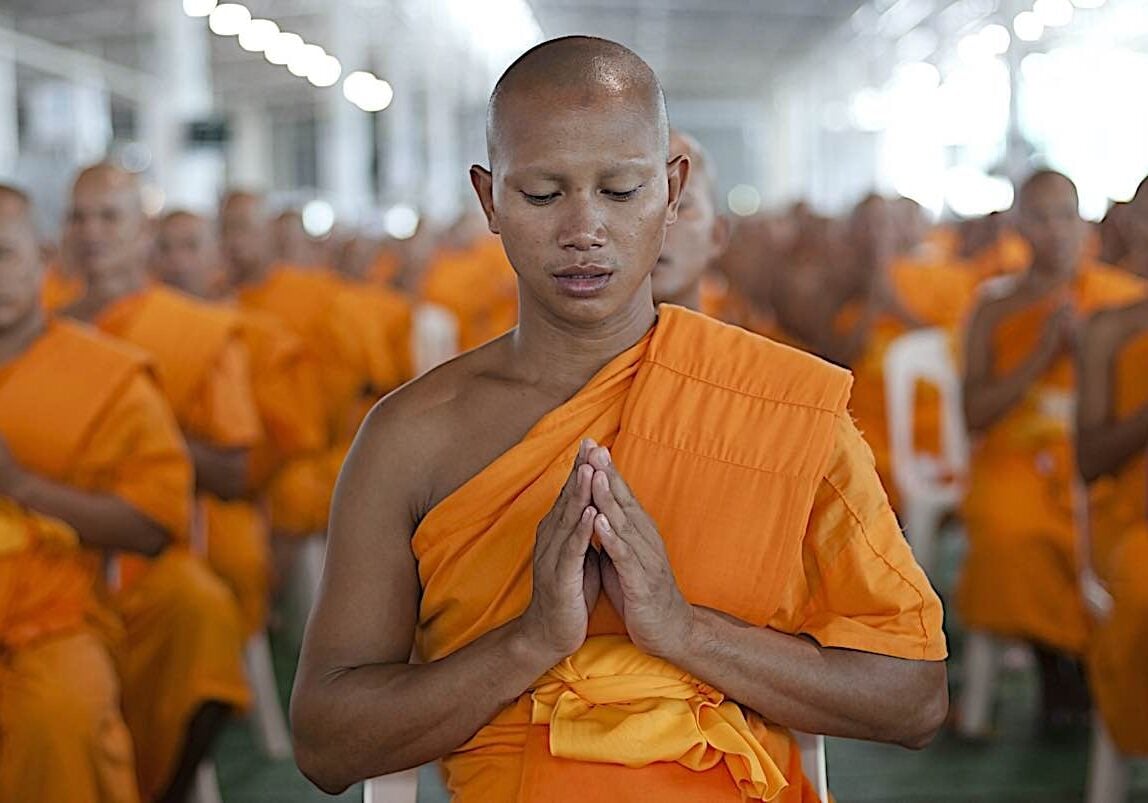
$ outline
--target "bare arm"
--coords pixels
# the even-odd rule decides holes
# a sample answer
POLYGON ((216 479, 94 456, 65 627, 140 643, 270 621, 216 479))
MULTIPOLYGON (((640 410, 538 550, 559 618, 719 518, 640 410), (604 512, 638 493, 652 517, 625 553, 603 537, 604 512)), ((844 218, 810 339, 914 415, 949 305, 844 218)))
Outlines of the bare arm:
POLYGON ((248 483, 250 450, 245 448, 235 449, 221 449, 188 435, 186 439, 189 451, 194 463, 197 488, 209 492, 226 501, 232 501, 244 498, 248 493, 248 483))
POLYGON ((1119 349, 1129 333, 1124 326, 1124 316, 1144 315, 1148 310, 1148 305, 1142 304, 1127 309, 1099 314, 1090 321, 1083 334, 1078 352, 1077 460, 1084 481, 1090 483, 1104 475, 1118 472, 1125 464, 1148 448, 1148 403, 1124 419, 1119 418, 1115 406, 1116 368, 1119 349))
POLYGON ((997 422, 1022 400, 1026 392, 1049 368, 1062 351, 1066 312, 1053 316, 1046 325, 1037 347, 1013 372, 998 376, 993 372, 994 354, 992 340, 994 332, 1012 305, 998 301, 981 305, 973 315, 966 342, 966 367, 963 385, 964 411, 968 427, 975 432, 984 431, 997 422))
POLYGON ((946 670, 943 662, 908 660, 870 653, 821 647, 810 640, 751 625, 714 610, 695 607, 691 636, 680 649, 664 657, 762 715, 767 720, 796 730, 841 737, 896 743, 916 750, 927 746, 941 726, 948 710, 946 670))
POLYGON ((81 541, 94 548, 130 551, 152 556, 162 551, 169 541, 170 535, 166 529, 122 500, 112 495, 87 492, 46 479, 17 467, 4 445, 0 440, 0 495, 8 496, 27 508, 64 521, 76 531, 81 541))
POLYGON ((598 589, 584 589, 583 563, 592 531, 592 517, 580 516, 589 501, 589 470, 579 487, 575 469, 552 513, 540 525, 534 565, 534 597, 523 615, 444 658, 425 664, 409 664, 420 593, 416 562, 410 544, 414 526, 411 510, 425 472, 411 469, 420 452, 419 435, 385 420, 385 402, 370 415, 352 449, 335 492, 328 541, 327 561, 316 607, 308 626, 292 699, 292 719, 297 761, 304 774, 325 791, 335 793, 360 780, 408 768, 442 757, 463 744, 559 660, 574 651, 584 641, 589 607, 585 598, 598 589), (387 482, 379 483, 381 472, 396 465, 404 470, 387 472, 387 482))

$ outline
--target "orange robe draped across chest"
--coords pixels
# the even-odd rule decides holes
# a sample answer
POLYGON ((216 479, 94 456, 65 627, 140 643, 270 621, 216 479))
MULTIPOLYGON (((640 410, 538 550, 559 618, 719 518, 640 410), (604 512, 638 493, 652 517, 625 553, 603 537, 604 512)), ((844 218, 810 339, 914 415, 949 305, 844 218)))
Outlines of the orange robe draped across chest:
MULTIPOLYGON (((1118 747, 1129 755, 1148 755, 1148 454, 1127 463, 1115 477, 1100 479, 1092 489, 1092 531, 1094 568, 1114 599, 1111 614, 1096 623, 1088 645, 1089 684, 1106 725, 1118 747)), ((1148 405, 1148 329, 1126 343, 1115 357, 1115 399, 1117 415, 1122 421, 1148 405)))
MULTIPOLYGON (((611 448, 615 462, 661 531, 680 587, 689 601, 727 612, 755 625, 808 634, 824 644, 930 661, 945 658, 940 604, 910 554, 873 472, 871 457, 847 415, 848 374, 808 356, 679 307, 661 306, 658 325, 643 340, 614 359, 571 399, 542 418, 520 442, 430 511, 412 539, 423 590, 416 643, 424 660, 441 658, 523 612, 531 595, 530 570, 535 526, 553 503, 581 439, 590 437, 611 448)), ((458 803, 485 801, 739 801, 744 796, 783 802, 813 800, 791 737, 695 678, 632 647, 617 613, 600 597, 587 643, 443 762, 458 803)))
MULTIPOLYGON (((127 581, 117 591, 99 591, 123 628, 113 643, 123 693, 122 708, 132 739, 116 736, 114 729, 98 732, 100 759, 120 766, 125 738, 129 760, 133 738, 139 790, 144 800, 156 795, 169 779, 190 718, 205 700, 217 700, 243 706, 248 695, 240 664, 241 634, 234 603, 226 589, 181 545, 187 538, 192 492, 192 470, 174 417, 160 394, 140 352, 77 324, 57 322, 19 358, 0 370, 0 433, 22 467, 50 480, 91 492, 115 496, 167 530, 174 544, 155 560, 131 559, 135 570, 123 572, 127 581)), ((69 710, 41 709, 40 721, 47 734, 63 734, 72 722, 80 735, 91 734, 79 728, 83 706, 69 706, 57 696, 7 695, 27 706, 21 716, 36 722, 38 702, 65 706, 69 710)), ((101 673, 96 652, 89 643, 64 680, 73 689, 84 666, 107 687, 115 680, 101 673)), ((40 622, 40 628, 72 627, 78 606, 40 622)), ((97 783, 78 768, 75 777, 56 768, 52 776, 76 783, 97 783)), ((47 746, 42 738, 17 742, 32 751, 47 746)), ((71 799, 66 795, 32 795, 16 799, 71 799)), ((92 554, 87 559, 95 573, 103 556, 92 554)))
MULTIPOLYGON (((1075 459, 1070 438, 1075 406, 1075 377, 1071 358, 1064 354, 1027 392, 1021 401, 974 441, 969 486, 963 509, 970 544, 958 590, 958 601, 963 619, 970 627, 1005 636, 1028 639, 1065 652, 1079 654, 1085 647, 1087 625, 1078 580, 1079 572, 1071 496, 1075 459)), ((1070 300, 1081 315, 1109 306, 1122 306, 1148 292, 1148 285, 1116 269, 1098 264, 1085 264, 1069 288, 1070 300)), ((1044 325, 1060 301, 1051 298, 1005 320, 993 334, 995 373, 1013 371, 1036 347, 1044 325)), ((996 288, 1005 288, 1016 279, 1006 278, 996 288)))
MULTIPOLYGON (((96 322, 101 329, 144 350, 154 361, 161 385, 184 432, 216 448, 253 450, 264 440, 254 392, 250 354, 244 338, 240 314, 225 306, 206 303, 161 286, 155 286, 117 301, 102 312, 96 322)), ((226 502, 203 491, 198 495, 197 526, 193 531, 193 545, 234 592, 246 629, 252 633, 265 625, 270 585, 270 550, 265 523, 259 510, 249 501, 226 502)))

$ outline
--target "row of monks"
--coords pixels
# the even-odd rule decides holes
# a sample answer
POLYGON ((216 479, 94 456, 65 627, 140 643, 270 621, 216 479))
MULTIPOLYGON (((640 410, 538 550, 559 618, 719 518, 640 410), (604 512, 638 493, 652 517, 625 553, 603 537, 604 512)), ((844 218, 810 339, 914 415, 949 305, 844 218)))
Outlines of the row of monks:
MULTIPOLYGON (((314 243, 291 213, 273 221, 257 193, 231 192, 213 221, 181 210, 148 221, 132 174, 102 163, 76 177, 58 254, 46 264, 27 195, 0 187, 0 793, 4 800, 116 801, 183 800, 224 719, 250 702, 241 662, 245 640, 267 626, 269 604, 302 539, 324 531, 336 477, 362 419, 379 398, 413 377, 413 319, 419 304, 445 308, 457 324, 457 351, 476 347, 515 325, 517 280, 499 244, 468 217, 437 239, 425 232, 404 243, 381 244, 364 237, 314 243)), ((883 376, 885 352, 902 333, 929 326, 949 331, 965 377, 964 412, 975 447, 962 516, 971 539, 957 604, 968 628, 1031 641, 1041 659, 1047 726, 1071 724, 1088 706, 1074 662, 1086 657, 1094 697, 1121 750, 1148 754, 1148 595, 1148 505, 1148 187, 1095 231, 1078 216, 1075 188, 1059 173, 1038 172, 1022 186, 1014 212, 932 229, 912 200, 867 197, 844 220, 825 219, 798 205, 783 216, 749 219, 732 230, 718 212, 710 162, 695 140, 677 133, 670 152, 689 154, 695 168, 651 279, 656 301, 691 308, 849 367, 854 376, 851 407, 895 506, 883 376), (1079 476, 1091 489, 1090 563, 1115 602, 1104 622, 1089 620, 1079 586, 1081 538, 1071 494, 1079 476)), ((917 440, 926 447, 939 441, 939 399, 922 392, 915 413, 917 440)))

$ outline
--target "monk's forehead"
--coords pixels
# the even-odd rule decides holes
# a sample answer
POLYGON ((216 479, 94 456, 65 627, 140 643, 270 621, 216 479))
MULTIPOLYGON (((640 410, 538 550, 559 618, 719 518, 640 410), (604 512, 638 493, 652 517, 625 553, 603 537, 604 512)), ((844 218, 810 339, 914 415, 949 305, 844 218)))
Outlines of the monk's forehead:
POLYGON ((201 216, 188 212, 176 212, 165 217, 160 224, 160 234, 182 234, 193 233, 199 236, 209 235, 211 228, 207 219, 201 216))
POLYGON ((253 215, 264 216, 263 200, 258 195, 244 192, 235 192, 226 196, 221 206, 221 212, 222 216, 241 215, 253 215))

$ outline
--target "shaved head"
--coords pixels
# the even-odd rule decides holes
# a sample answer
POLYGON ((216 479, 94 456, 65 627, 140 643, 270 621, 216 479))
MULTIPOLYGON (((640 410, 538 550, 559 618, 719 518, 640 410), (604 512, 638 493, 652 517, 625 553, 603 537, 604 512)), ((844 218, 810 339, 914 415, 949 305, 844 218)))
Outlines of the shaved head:
POLYGON ((1075 183, 1061 172, 1045 169, 1036 172, 1023 182, 1018 193, 1018 208, 1022 214, 1026 204, 1041 196, 1049 193, 1060 194, 1068 193, 1074 198, 1078 200, 1078 192, 1075 183))
POLYGON ((100 286, 124 288, 136 285, 143 278, 149 234, 143 209, 139 183, 132 173, 110 164, 100 163, 82 170, 75 179, 63 242, 66 260, 89 283, 89 287, 100 286))
POLYGON ((9 185, 0 184, 0 343, 5 334, 22 323, 29 322, 38 314, 40 289, 43 270, 32 217, 31 203, 27 195, 20 190, 9 185))
POLYGON ((213 226, 205 217, 183 210, 176 210, 167 215, 159 222, 152 265, 152 273, 159 280, 192 295, 202 298, 214 298, 221 289, 222 279, 221 260, 213 226))
POLYGON ((690 177, 692 185, 702 185, 697 188, 709 195, 716 208, 717 204, 717 183, 712 160, 709 154, 697 139, 688 133, 675 129, 670 133, 669 148, 671 155, 683 154, 687 156, 691 166, 690 177))
POLYGON ((272 256, 271 247, 271 222, 268 217, 263 198, 259 193, 242 190, 234 190, 226 194, 221 201, 219 215, 220 237, 223 253, 230 280, 233 284, 242 284, 261 280, 269 268, 272 256))
POLYGON ((655 127, 662 151, 669 152, 669 126, 663 90, 653 70, 633 51, 612 41, 589 36, 570 36, 547 41, 527 51, 509 67, 497 82, 489 101, 487 123, 488 156, 493 170, 498 157, 502 134, 512 111, 522 106, 536 109, 538 114, 553 106, 584 108, 613 103, 633 114, 648 115, 649 122, 655 127))
POLYGON ((7 220, 17 220, 27 225, 33 230, 32 207, 29 196, 21 190, 11 185, 0 184, 0 218, 7 220))
POLYGON ((1075 273, 1083 256, 1088 230, 1079 213, 1079 198, 1075 184, 1064 174, 1050 170, 1042 170, 1033 174, 1022 184, 1017 197, 1017 230, 1033 249, 1032 267, 1036 272, 1063 277, 1075 273))

